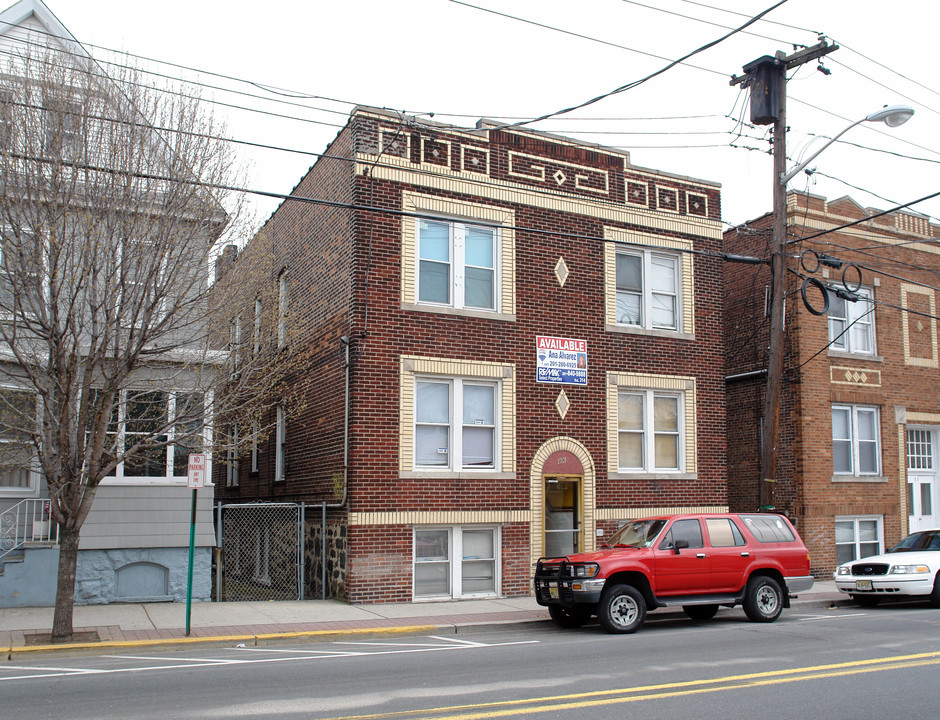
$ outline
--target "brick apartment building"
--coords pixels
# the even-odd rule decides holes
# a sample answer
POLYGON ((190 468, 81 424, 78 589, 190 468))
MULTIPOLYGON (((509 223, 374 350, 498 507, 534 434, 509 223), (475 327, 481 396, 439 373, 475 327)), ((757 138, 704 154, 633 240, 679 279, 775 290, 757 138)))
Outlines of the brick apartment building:
MULTIPOLYGON (((787 222, 791 246, 787 281, 785 357, 775 507, 795 520, 810 550, 814 575, 828 577, 836 564, 888 549, 910 531, 938 525, 940 518, 936 505, 940 410, 936 290, 940 253, 935 242, 940 230, 919 214, 901 211, 881 215, 846 198, 828 202, 822 197, 791 193, 787 199, 787 222)), ((766 313, 769 268, 729 263, 725 266, 729 501, 732 509, 754 509, 758 503, 760 436, 769 323, 766 313)), ((725 233, 725 251, 767 257, 770 251, 772 218, 769 214, 725 233)))
MULTIPOLYGON (((369 108, 357 108, 337 137, 233 264, 256 263, 263 252, 277 259, 265 282, 278 286, 274 341, 303 359, 297 376, 316 378, 307 401, 278 411, 275 430, 245 457, 217 465, 216 494, 226 502, 292 500, 309 504, 304 548, 308 593, 326 592, 360 602, 526 595, 535 561, 542 555, 589 549, 629 518, 668 511, 722 510, 727 507, 722 285, 719 185, 633 166, 626 152, 521 128, 482 123, 476 128, 459 128, 369 108), (320 557, 320 503, 326 503, 327 557, 320 557)), ((243 309, 240 327, 259 327, 272 312, 259 300, 243 309)))

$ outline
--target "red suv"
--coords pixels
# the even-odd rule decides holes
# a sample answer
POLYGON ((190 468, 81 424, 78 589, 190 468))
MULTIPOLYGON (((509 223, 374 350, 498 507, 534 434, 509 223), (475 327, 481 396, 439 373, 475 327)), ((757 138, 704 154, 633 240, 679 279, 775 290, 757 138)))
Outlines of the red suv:
POLYGON ((776 514, 685 514, 630 520, 597 551, 538 560, 534 583, 537 603, 548 607, 552 620, 564 627, 579 627, 596 614, 603 628, 612 633, 633 633, 643 625, 648 609, 680 606, 691 619, 702 620, 713 617, 720 606, 743 605, 746 615, 754 622, 773 622, 789 603, 790 595, 813 588, 808 551, 787 518, 776 514))

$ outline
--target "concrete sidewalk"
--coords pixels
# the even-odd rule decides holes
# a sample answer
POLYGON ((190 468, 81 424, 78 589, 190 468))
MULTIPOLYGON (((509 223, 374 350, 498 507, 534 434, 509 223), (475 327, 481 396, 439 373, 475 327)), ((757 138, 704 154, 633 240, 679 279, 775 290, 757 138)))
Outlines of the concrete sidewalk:
MULTIPOLYGON (((62 651, 108 651, 122 648, 152 646, 183 646, 193 644, 263 643, 276 640, 329 638, 348 635, 435 632, 454 632, 463 627, 549 621, 547 609, 538 605, 533 597, 460 601, 353 605, 331 600, 318 600, 287 602, 196 603, 192 605, 189 637, 185 634, 186 608, 184 603, 133 603, 74 607, 75 643, 50 645, 48 638, 53 616, 53 608, 22 608, 0 609, 0 650, 8 659, 16 655, 62 651)), ((791 601, 794 608, 807 605, 826 607, 847 596, 838 593, 833 582, 816 582, 812 590, 791 601)), ((663 615, 666 611, 661 610, 651 614, 652 618, 663 615)))

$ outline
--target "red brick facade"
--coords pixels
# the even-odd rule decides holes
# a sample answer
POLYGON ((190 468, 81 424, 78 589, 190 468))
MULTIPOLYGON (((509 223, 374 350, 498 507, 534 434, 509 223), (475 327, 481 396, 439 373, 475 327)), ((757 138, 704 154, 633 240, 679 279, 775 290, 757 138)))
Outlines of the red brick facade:
MULTIPOLYGON (((274 437, 261 446, 259 473, 242 472, 239 487, 217 488, 225 501, 282 499, 331 504, 328 523, 345 529, 345 546, 330 569, 329 592, 359 602, 412 600, 416 596, 528 595, 533 560, 544 553, 545 496, 556 491, 541 474, 542 464, 559 450, 577 458, 582 472, 551 477, 575 483, 571 518, 578 526, 577 545, 590 550, 600 530, 608 534, 627 518, 668 509, 727 508, 723 332, 720 200, 717 185, 631 166, 627 153, 522 129, 465 130, 361 108, 259 234, 277 247, 278 264, 268 282, 285 270, 289 279, 290 351, 303 354, 306 376, 316 378, 311 396, 287 425, 287 479, 273 481, 274 437), (621 468, 618 459, 618 387, 637 388, 632 400, 679 409, 661 428, 649 413, 644 439, 636 431, 623 439, 649 449, 650 464, 676 464, 671 470, 621 468), (658 274, 657 286, 645 276, 639 302, 649 302, 661 325, 674 320, 674 329, 622 324, 615 306, 615 255, 623 251, 658 274), (587 379, 585 386, 537 382, 537 336, 585 340, 587 379), (496 228, 491 278, 495 307, 487 309, 456 300, 465 290, 456 279, 460 268, 466 285, 482 276, 455 249, 471 244, 471 227, 496 228), (420 294, 431 281, 423 263, 425 222, 436 219, 453 234, 449 302, 430 302, 420 294), (445 437, 425 422, 415 397, 433 384, 451 393, 447 445, 428 457, 423 437, 445 437), (482 388, 493 396, 492 416, 462 422, 455 398, 482 388), (346 404, 343 336, 350 339, 347 493, 342 494, 346 404), (479 468, 462 464, 454 454, 480 436, 491 451, 479 468), (443 550, 422 550, 421 587, 415 571, 418 534, 442 529, 443 550), (487 541, 491 529, 497 546, 492 564, 470 547, 487 541)), ((254 240, 235 262, 251 262, 254 240)))
MULTIPOLYGON (((810 550, 814 575, 828 578, 837 563, 837 543, 842 561, 876 548, 889 548, 908 532, 908 481, 916 482, 917 503, 935 498, 936 431, 940 424, 940 398, 933 390, 938 380, 938 345, 934 286, 940 259, 935 246, 917 241, 940 236, 940 230, 920 216, 906 212, 892 213, 831 232, 825 232, 876 214, 847 198, 831 202, 817 196, 788 195, 788 235, 791 239, 786 304, 786 346, 775 506, 793 518, 810 550), (813 277, 828 287, 871 293, 854 302, 847 300, 821 315, 813 314, 801 298, 803 283, 813 277), (915 478, 907 469, 907 431, 919 431, 926 446, 923 472, 915 478), (820 253, 843 262, 837 267, 816 262, 820 253), (867 438, 868 427, 876 427, 875 443, 867 438), (842 419, 854 422, 846 432, 842 419), (865 328, 873 315, 873 329, 865 328)), ((765 289, 771 280, 768 267, 729 263, 724 267, 728 301, 725 309, 728 386, 729 502, 732 510, 753 510, 758 502, 760 431, 765 385, 759 373, 766 365, 769 319, 765 317, 765 289)), ((769 258, 772 218, 768 215, 724 233, 726 251, 769 258)), ((817 312, 823 309, 822 294, 810 285, 806 297, 817 312)), ((925 502, 926 517, 915 518, 914 524, 935 522, 933 503, 925 502)))

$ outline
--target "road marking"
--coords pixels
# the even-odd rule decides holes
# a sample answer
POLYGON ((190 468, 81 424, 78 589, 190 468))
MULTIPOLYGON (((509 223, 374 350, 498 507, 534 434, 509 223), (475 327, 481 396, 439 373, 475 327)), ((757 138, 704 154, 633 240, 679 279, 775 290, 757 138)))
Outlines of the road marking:
MULTIPOLYGON (((228 667, 239 664, 252 664, 315 660, 324 660, 374 656, 462 650, 532 644, 538 644, 537 640, 485 644, 457 642, 446 645, 432 645, 413 647, 406 642, 403 649, 347 651, 335 653, 330 651, 313 650, 299 651, 273 649, 239 648, 227 649, 245 653, 263 651, 289 654, 284 656, 274 657, 234 659, 216 658, 170 658, 178 663, 171 665, 166 664, 120 668, 81 668, 34 666, 20 666, 0 665, 0 670, 9 669, 32 671, 32 675, 0 676, 0 682, 57 677, 103 675, 166 670, 192 669, 199 667, 228 667), (292 653, 303 652, 299 656, 292 653)), ((168 658, 153 657, 117 656, 106 656, 116 658, 150 660, 163 663, 168 662, 168 658)))
POLYGON ((827 615, 801 616, 796 618, 798 622, 808 622, 822 620, 827 620, 848 618, 869 617, 869 613, 849 613, 851 614, 827 615))
POLYGON ((331 720, 368 720, 420 718, 427 720, 486 720, 490 718, 549 712, 556 713, 649 700, 678 697, 830 678, 940 664, 940 652, 916 654, 747 674, 656 685, 498 702, 438 707, 419 710, 337 717, 331 720))

